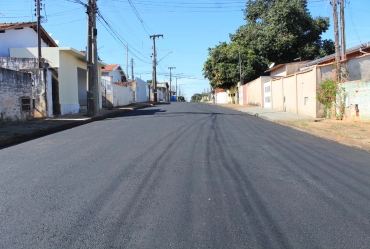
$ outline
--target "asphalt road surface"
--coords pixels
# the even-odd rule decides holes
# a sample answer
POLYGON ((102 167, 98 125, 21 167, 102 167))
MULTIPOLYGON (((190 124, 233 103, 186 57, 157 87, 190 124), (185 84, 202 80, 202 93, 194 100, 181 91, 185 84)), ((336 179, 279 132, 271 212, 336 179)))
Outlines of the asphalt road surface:
POLYGON ((191 103, 171 103, 135 111, 116 117, 92 123, 13 146, 0 150, 0 248, 279 248, 370 248, 370 153, 321 139, 244 113, 212 105, 191 103))

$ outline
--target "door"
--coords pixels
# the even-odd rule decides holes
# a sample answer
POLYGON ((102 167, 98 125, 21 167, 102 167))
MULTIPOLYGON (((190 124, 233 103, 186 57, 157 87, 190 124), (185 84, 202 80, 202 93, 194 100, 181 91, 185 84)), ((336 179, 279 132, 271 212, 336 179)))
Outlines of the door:
POLYGON ((264 83, 264 108, 271 108, 271 81, 268 81, 264 83))

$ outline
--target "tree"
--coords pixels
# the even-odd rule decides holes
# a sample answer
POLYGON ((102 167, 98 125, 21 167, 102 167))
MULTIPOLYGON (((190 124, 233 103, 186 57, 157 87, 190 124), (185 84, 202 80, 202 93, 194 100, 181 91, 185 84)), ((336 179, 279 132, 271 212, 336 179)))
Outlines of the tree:
POLYGON ((263 58, 256 55, 253 50, 247 48, 236 42, 230 43, 222 42, 213 49, 209 48, 209 57, 205 63, 203 69, 203 73, 204 77, 209 79, 212 88, 221 88, 228 89, 240 80, 239 53, 240 53, 243 62, 242 75, 242 81, 247 82, 254 79, 263 73, 267 67, 267 61, 263 58))
POLYGON ((191 102, 200 102, 200 101, 202 98, 202 94, 196 93, 191 97, 191 102))
POLYGON ((231 43, 223 42, 208 50, 209 56, 204 64, 203 71, 204 77, 210 80, 212 88, 223 88, 228 89, 240 80, 238 53, 241 53, 243 73, 242 78, 244 82, 248 82, 262 76, 268 65, 273 61, 277 64, 293 62, 298 59, 303 60, 311 60, 334 53, 334 44, 332 40, 321 40, 321 34, 327 30, 329 26, 329 19, 321 17, 313 18, 308 11, 307 6, 307 0, 248 0, 244 12, 246 24, 240 27, 235 34, 230 34, 231 43))
POLYGON ((248 0, 244 13, 247 24, 239 28, 235 35, 230 36, 231 40, 243 43, 245 45, 252 48, 257 54, 277 64, 291 62, 298 58, 302 60, 309 60, 334 53, 334 44, 332 40, 321 40, 321 34, 327 30, 329 26, 329 18, 318 17, 313 19, 307 8, 307 0, 248 0))

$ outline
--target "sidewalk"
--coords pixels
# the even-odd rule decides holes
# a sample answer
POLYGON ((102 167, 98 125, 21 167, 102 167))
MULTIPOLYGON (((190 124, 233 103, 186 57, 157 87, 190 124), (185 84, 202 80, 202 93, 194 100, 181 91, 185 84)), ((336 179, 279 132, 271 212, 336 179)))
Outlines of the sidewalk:
POLYGON ((218 104, 216 105, 222 106, 233 109, 250 114, 250 115, 257 116, 264 119, 275 122, 282 121, 299 121, 297 120, 307 121, 322 120, 320 119, 315 119, 311 117, 301 115, 292 113, 279 111, 271 109, 267 109, 259 107, 253 106, 246 106, 234 104, 218 104))
POLYGON ((115 108, 111 110, 103 108, 100 115, 92 117, 88 117, 81 113, 70 114, 53 118, 39 119, 34 119, 30 121, 12 123, 4 124, 0 125, 0 148, 9 145, 47 135, 64 130, 99 120, 105 119, 122 113, 130 111, 148 107, 153 106, 152 102, 145 102, 141 103, 133 103, 129 105, 121 107, 115 108))
POLYGON ((353 147, 365 150, 370 151, 370 122, 366 122, 346 121, 320 118, 316 118, 285 112, 253 106, 244 106, 233 104, 217 104, 220 106, 233 109, 274 122, 308 133, 312 135, 353 147))

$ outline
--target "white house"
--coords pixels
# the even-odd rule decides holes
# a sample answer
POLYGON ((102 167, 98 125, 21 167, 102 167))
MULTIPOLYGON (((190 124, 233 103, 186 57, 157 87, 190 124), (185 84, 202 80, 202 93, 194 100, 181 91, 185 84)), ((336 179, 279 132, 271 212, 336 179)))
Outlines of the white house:
POLYGON ((101 76, 108 76, 112 77, 114 83, 115 82, 126 82, 126 76, 124 72, 119 64, 107 64, 102 70, 101 76))
MULTIPOLYGON (((0 23, 0 57, 10 57, 9 49, 12 48, 38 47, 37 22, 21 22, 19 23, 0 23)), ((52 39, 50 35, 46 32, 42 26, 40 26, 41 34, 41 47, 58 47, 57 42, 52 39)))

